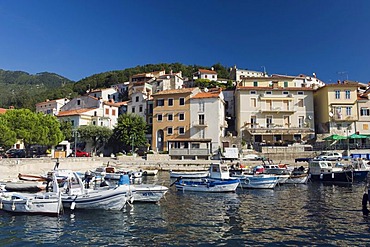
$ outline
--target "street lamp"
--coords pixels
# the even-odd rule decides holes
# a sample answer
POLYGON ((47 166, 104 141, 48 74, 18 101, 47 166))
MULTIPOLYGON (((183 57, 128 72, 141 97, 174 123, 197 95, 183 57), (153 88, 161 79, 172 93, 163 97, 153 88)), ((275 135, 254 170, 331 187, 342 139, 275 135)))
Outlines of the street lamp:
POLYGON ((77 140, 80 136, 80 135, 77 129, 75 130, 73 130, 72 135, 73 136, 75 140, 74 141, 74 157, 76 157, 77 144, 77 140))

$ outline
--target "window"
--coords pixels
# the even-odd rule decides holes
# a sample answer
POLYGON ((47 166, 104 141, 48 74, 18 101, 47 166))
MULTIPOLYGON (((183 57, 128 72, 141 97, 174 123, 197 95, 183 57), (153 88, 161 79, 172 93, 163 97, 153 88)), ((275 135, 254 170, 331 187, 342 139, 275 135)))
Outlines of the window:
POLYGON ((162 122, 163 118, 162 114, 158 114, 157 116, 157 120, 158 122, 162 122))
POLYGON ((143 110, 143 106, 140 105, 139 108, 139 112, 142 112, 143 110))
POLYGON ((299 116, 298 119, 298 126, 299 128, 303 128, 304 126, 304 116, 299 116))
POLYGON ((198 135, 198 136, 200 139, 204 139, 205 137, 205 131, 206 130, 203 129, 199 130, 198 135))
POLYGON ((135 113, 135 107, 132 107, 132 113, 135 113))
POLYGON ((266 127, 268 128, 273 127, 272 124, 272 116, 266 116, 266 127))
POLYGON ((204 102, 202 101, 200 101, 198 107, 199 105, 199 112, 204 112, 204 102))
POLYGON ((250 94, 254 94, 254 95, 258 93, 255 91, 250 91, 250 94))
POLYGON ((345 99, 350 99, 350 90, 346 90, 345 93, 345 99))
POLYGON ((74 126, 75 125, 75 121, 73 120, 71 120, 71 125, 74 126))
POLYGON ((173 121, 173 114, 171 113, 167 115, 168 121, 173 121))
POLYGON ((352 109, 352 107, 346 107, 346 114, 347 116, 351 116, 352 114, 351 115, 352 109))
POLYGON ((169 98, 171 99, 168 99, 168 106, 173 106, 173 100, 174 102, 173 98, 169 98))
POLYGON ((283 91, 282 94, 284 95, 288 95, 290 93, 287 91, 283 91))
POLYGON ((362 107, 360 110, 360 115, 363 116, 370 116, 370 110, 368 108, 362 107))
POLYGON ((284 81, 284 87, 288 87, 288 82, 286 81, 284 81))
POLYGON ((180 127, 178 128, 179 134, 180 135, 184 135, 185 133, 185 128, 184 127, 180 127))
POLYGON ((299 91, 298 90, 297 95, 304 95, 304 92, 303 91, 299 91))
POLYGON ((183 113, 179 113, 179 119, 180 121, 184 121, 185 119, 185 114, 183 113))
POLYGON ((298 107, 304 107, 304 100, 302 99, 298 99, 298 107))
POLYGON ((108 115, 109 115, 109 109, 107 109, 109 108, 105 109, 105 114, 108 115))
POLYGON ((96 118, 97 115, 97 111, 94 111, 94 115, 96 118))
POLYGON ((258 87, 258 82, 256 81, 254 81, 253 84, 254 87, 258 87))
POLYGON ((272 92, 270 91, 266 91, 265 94, 268 95, 272 95, 272 92))
POLYGON ((95 125, 96 125, 96 121, 93 121, 92 124, 95 125))
POLYGON ((173 127, 167 127, 167 133, 168 135, 172 135, 173 133, 173 127))
POLYGON ((164 106, 164 99, 157 99, 156 102, 156 106, 164 106))
POLYGON ((363 124, 363 130, 369 130, 369 125, 367 124, 363 124))
POLYGON ((199 124, 202 125, 206 124, 205 123, 205 116, 203 114, 199 114, 201 115, 198 115, 199 124))
POLYGON ((153 122, 153 118, 151 117, 149 117, 149 124, 152 124, 153 122))
POLYGON ((256 128, 257 127, 257 123, 256 116, 251 116, 251 120, 250 118, 251 124, 251 128, 256 128))
POLYGON ((139 96, 136 96, 136 97, 135 101, 138 102, 139 102, 139 96))
POLYGON ((335 99, 340 99, 340 90, 335 90, 335 99))
POLYGON ((115 116, 116 114, 116 113, 115 109, 112 109, 112 115, 115 116))
POLYGON ((251 98, 251 105, 252 107, 256 107, 257 105, 257 99, 255 98, 251 98))
POLYGON ((179 105, 185 105, 185 98, 180 98, 179 101, 179 105))
POLYGON ((80 105, 81 104, 81 100, 78 99, 77 101, 77 105, 80 105))

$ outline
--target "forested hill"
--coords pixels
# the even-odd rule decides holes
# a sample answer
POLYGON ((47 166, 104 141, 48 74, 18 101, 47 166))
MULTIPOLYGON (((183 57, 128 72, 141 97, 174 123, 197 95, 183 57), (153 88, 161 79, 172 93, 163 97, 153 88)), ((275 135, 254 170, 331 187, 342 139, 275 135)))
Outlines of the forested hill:
POLYGON ((46 100, 47 99, 52 99, 68 97, 75 95, 73 88, 74 82, 64 77, 54 73, 42 72, 34 75, 21 71, 8 71, 0 69, 0 107, 7 108, 10 106, 14 106, 16 108, 27 108, 33 110, 35 109, 35 104, 46 100))
POLYGON ((165 70, 168 74, 171 70, 175 73, 182 71, 183 77, 191 78, 193 74, 201 68, 206 69, 214 68, 217 72, 219 78, 229 79, 229 69, 219 63, 210 66, 190 65, 186 65, 179 63, 161 63, 159 64, 149 64, 141 66, 139 65, 133 68, 127 68, 122 70, 110 71, 97 74, 87 77, 76 82, 74 82, 64 77, 54 73, 43 72, 32 75, 26 72, 20 71, 8 71, 0 69, 0 107, 5 108, 12 106, 16 108, 27 108, 34 111, 36 103, 42 102, 47 99, 52 100, 62 98, 72 98, 85 93, 87 89, 109 88, 111 85, 129 81, 130 76, 141 73, 165 70))

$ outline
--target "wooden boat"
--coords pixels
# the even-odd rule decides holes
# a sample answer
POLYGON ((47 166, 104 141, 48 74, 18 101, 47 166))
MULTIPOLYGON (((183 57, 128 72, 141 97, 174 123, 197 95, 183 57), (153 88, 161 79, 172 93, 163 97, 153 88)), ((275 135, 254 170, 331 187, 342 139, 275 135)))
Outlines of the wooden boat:
POLYGON ((5 191, 0 194, 0 209, 13 213, 32 214, 42 214, 46 215, 57 216, 61 213, 62 209, 62 204, 61 197, 58 185, 55 176, 52 182, 52 191, 45 192, 33 194, 20 193, 16 192, 9 192, 5 191))
POLYGON ((134 203, 139 202, 148 202, 155 203, 159 201, 167 193, 168 189, 168 187, 163 186, 159 185, 145 184, 134 184, 136 185, 131 185, 131 187, 133 191, 134 203))
POLYGON ((185 179, 194 179, 205 178, 209 176, 209 171, 200 171, 182 172, 178 172, 170 171, 170 177, 173 178, 180 178, 180 177, 185 179))
POLYGON ((19 173, 18 176, 19 180, 28 181, 36 181, 43 182, 47 181, 47 177, 39 175, 37 175, 23 174, 19 173))
POLYGON ((176 188, 180 191, 203 192, 235 192, 239 184, 239 180, 237 179, 225 180, 216 180, 202 179, 202 181, 192 181, 180 179, 175 183, 176 188))
POLYGON ((305 173, 300 173, 302 174, 296 173, 292 173, 289 178, 285 181, 285 184, 305 184, 307 183, 309 178, 309 174, 305 173))
MULTIPOLYGON (((126 203, 133 200, 132 191, 129 184, 123 184, 118 186, 112 187, 108 186, 96 188, 86 188, 80 176, 75 172, 70 171, 70 172, 61 191, 61 195, 63 206, 70 209, 93 209, 116 210, 122 210, 126 203)), ((127 177, 127 180, 129 180, 127 175, 121 175, 127 177)), ((57 173, 59 171, 54 171, 57 173)))
POLYGON ((9 182, 5 184, 5 190, 9 192, 22 192, 24 193, 29 192, 27 193, 39 192, 46 189, 46 183, 33 181, 35 182, 29 181, 20 181, 18 182, 9 182))

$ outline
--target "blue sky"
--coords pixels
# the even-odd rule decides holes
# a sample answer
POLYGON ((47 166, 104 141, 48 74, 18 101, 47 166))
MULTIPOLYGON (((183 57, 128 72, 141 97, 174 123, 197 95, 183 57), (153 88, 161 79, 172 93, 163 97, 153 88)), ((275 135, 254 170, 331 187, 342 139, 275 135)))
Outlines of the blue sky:
POLYGON ((0 5, 0 69, 25 71, 32 74, 45 71, 56 73, 76 81, 94 74, 114 70, 118 70, 147 64, 179 62, 188 65, 194 64, 208 66, 219 62, 225 66, 235 65, 239 68, 262 71, 264 66, 269 74, 283 74, 292 75, 316 73, 318 77, 327 83, 347 79, 368 83, 370 78, 370 1, 314 0, 310 1, 274 0, 239 1, 235 0, 196 0, 137 0, 133 1, 117 0, 97 1, 89 0, 1 0, 0 5))

